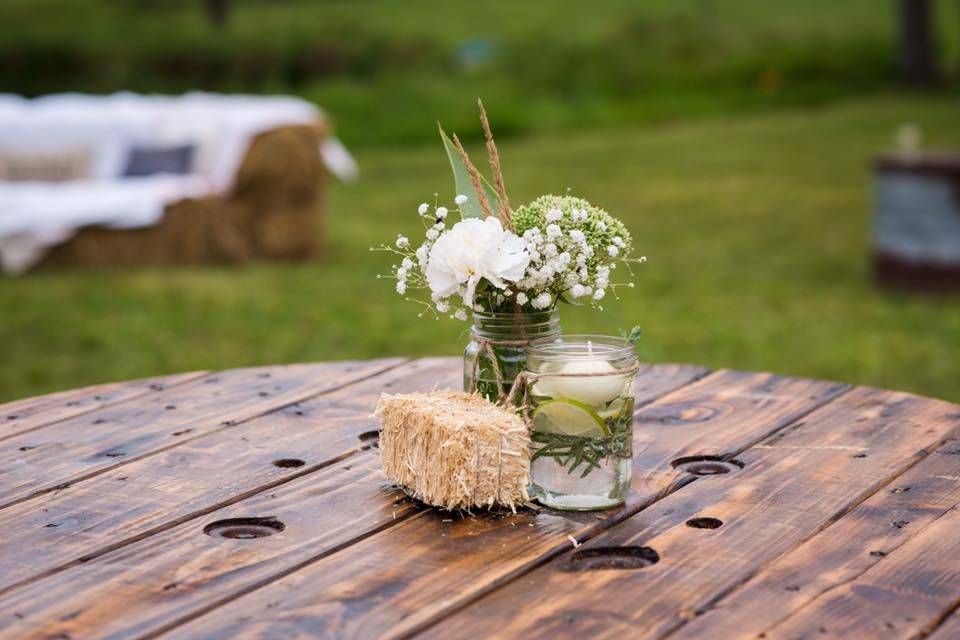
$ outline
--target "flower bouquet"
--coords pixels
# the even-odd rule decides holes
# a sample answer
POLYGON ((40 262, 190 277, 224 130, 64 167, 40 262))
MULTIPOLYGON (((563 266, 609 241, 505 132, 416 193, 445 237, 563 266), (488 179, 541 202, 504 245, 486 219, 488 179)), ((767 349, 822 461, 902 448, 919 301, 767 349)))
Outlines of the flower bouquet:
POLYGON ((516 376, 525 368, 524 347, 533 339, 560 335, 557 303, 588 304, 599 310, 608 294, 616 298, 618 287, 633 287, 633 282, 613 282, 618 265, 632 275, 629 264, 645 260, 630 258, 633 240, 622 222, 586 200, 570 195, 543 195, 529 203, 512 207, 507 193, 498 152, 482 102, 478 101, 493 182, 487 180, 472 162, 456 134, 449 136, 440 127, 440 135, 454 174, 456 194, 451 205, 422 202, 417 211, 425 226, 425 237, 417 244, 400 234, 393 244, 377 248, 398 254, 400 261, 386 277, 395 278, 397 293, 424 305, 424 312, 466 321, 473 315, 471 338, 465 353, 464 388, 476 392, 493 401, 506 399, 516 376), (410 297, 413 292, 429 293, 429 300, 410 297))

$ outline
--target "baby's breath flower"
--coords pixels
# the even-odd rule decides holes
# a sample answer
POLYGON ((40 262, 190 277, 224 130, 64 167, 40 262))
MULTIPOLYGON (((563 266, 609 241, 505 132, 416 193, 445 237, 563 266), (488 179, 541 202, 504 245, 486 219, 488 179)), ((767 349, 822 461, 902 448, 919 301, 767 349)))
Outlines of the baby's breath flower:
POLYGON ((402 268, 407 270, 408 271, 413 268, 414 264, 412 260, 410 258, 406 257, 402 260, 401 266, 402 268))
POLYGON ((516 302, 521 305, 527 304, 528 300, 528 296, 523 292, 521 291, 516 294, 516 302))
POLYGON ((428 260, 429 252, 429 245, 425 243, 418 248, 415 253, 416 257, 421 268, 423 270, 428 260))
POLYGON ((403 249, 407 248, 409 245, 409 239, 402 235, 398 235, 395 243, 398 248, 403 249))
POLYGON ((607 247, 607 249, 608 254, 612 257, 616 257, 619 253, 619 248, 615 245, 611 245, 607 247))
POLYGON ((442 220, 446 218, 448 213, 448 209, 441 206, 436 209, 435 213, 436 219, 442 220))
POLYGON ((453 199, 456 205, 461 206, 467 202, 469 198, 466 195, 460 194, 453 199))
POLYGON ((396 285, 396 290, 398 294, 402 295, 406 293, 407 287, 406 283, 403 281, 398 281, 396 285))
POLYGON ((428 203, 424 202, 419 205, 418 210, 418 214, 422 216, 426 214, 429 210, 429 206, 428 203))
POLYGON ((545 218, 547 222, 556 222, 560 220, 563 216, 563 212, 558 208, 552 208, 546 213, 545 218))
POLYGON ((408 273, 407 269, 406 269, 402 267, 398 269, 397 268, 396 275, 399 280, 405 280, 407 277, 408 273))
POLYGON ((599 288, 593 292, 593 299, 597 301, 602 300, 605 296, 605 289, 603 288, 599 288))
POLYGON ((571 288, 570 293, 573 298, 579 298, 585 295, 585 289, 582 285, 578 283, 571 288))
POLYGON ((462 309, 458 309, 453 315, 453 319, 454 318, 461 321, 465 321, 467 320, 467 316, 466 312, 462 309))
POLYGON ((548 308, 552 301, 552 296, 548 293, 544 292, 537 296, 532 302, 533 306, 538 309, 543 309, 548 308))

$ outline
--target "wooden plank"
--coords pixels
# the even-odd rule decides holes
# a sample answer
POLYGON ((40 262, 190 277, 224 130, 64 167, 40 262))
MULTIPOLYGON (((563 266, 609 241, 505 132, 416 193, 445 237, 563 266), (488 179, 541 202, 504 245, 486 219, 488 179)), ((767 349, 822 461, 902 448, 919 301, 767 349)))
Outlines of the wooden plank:
POLYGON ((346 464, 337 464, 225 508, 198 521, 188 522, 79 566, 65 574, 0 597, 0 627, 4 638, 79 638, 136 637, 162 629, 166 622, 214 605, 225 594, 254 586, 274 573, 334 552, 338 548, 418 513, 411 503, 394 504, 400 494, 389 489, 376 456, 366 451, 346 464), (227 518, 265 517, 281 522, 285 529, 262 539, 229 539, 204 534, 207 525, 227 518))
POLYGON ((703 478, 595 538, 577 550, 582 554, 598 549, 643 546, 657 551, 659 562, 639 570, 578 570, 572 553, 560 557, 442 621, 426 633, 427 637, 448 637, 452 630, 459 630, 458 637, 481 637, 484 621, 496 620, 500 637, 606 637, 625 635, 634 638, 663 638, 710 607, 775 558, 808 540, 919 460, 960 427, 955 404, 867 389, 857 389, 805 418, 802 423, 771 438, 763 447, 754 448, 737 457, 746 464, 741 472, 703 478), (695 528, 686 523, 695 518, 719 519, 720 528, 695 528))
MULTIPOLYGON (((856 577, 835 586, 766 631, 767 638, 828 637, 843 638, 856 633, 862 637, 913 638, 936 627, 940 620, 956 607, 960 598, 960 512, 952 507, 856 577)), ((895 527, 911 528, 915 524, 904 520, 899 524, 883 523, 886 528, 895 527)), ((953 483, 960 481, 958 465, 953 464, 953 483)), ((957 456, 955 442, 948 451, 957 456)))
POLYGON ((109 407, 5 440, 0 447, 0 509, 49 491, 63 488, 141 458, 180 445, 204 434, 229 427, 277 408, 337 388, 399 364, 400 359, 364 362, 348 362, 231 370, 152 394, 115 407, 109 407))
POLYGON ((401 391, 432 388, 436 384, 459 384, 462 366, 451 358, 409 362, 379 375, 215 433, 209 433, 180 446, 133 462, 60 492, 52 492, 0 512, 0 593, 133 541, 221 507, 256 492, 318 469, 370 444, 358 436, 378 427, 370 413, 383 389, 401 391))
MULTIPOLYGON (((929 640, 955 640, 960 637, 960 612, 955 608, 951 614, 941 623, 935 626, 931 629, 932 633, 928 636, 929 640)), ((955 605, 960 608, 960 601, 955 605)))
MULTIPOLYGON (((223 606, 176 630, 191 637, 292 637, 318 635, 361 637, 401 636, 417 630, 570 547, 570 537, 586 538, 633 514, 677 483, 680 473, 673 471, 668 461, 687 452, 735 451, 785 426, 836 396, 845 387, 828 383, 725 371, 683 388, 640 410, 637 421, 640 460, 662 460, 668 469, 641 474, 625 509, 576 515, 544 511, 500 518, 482 517, 461 520, 432 511, 387 530, 223 606)), ((489 618, 476 626, 478 633, 491 634, 489 618)), ((447 638, 457 635, 463 630, 449 628, 447 638)), ((512 603, 529 600, 529 593, 512 603)))
POLYGON ((70 418, 89 413, 95 410, 118 404, 199 378, 208 372, 190 372, 181 374, 85 387, 21 400, 0 405, 0 441, 70 418))
POLYGON ((960 452, 957 441, 951 440, 813 538, 764 568, 739 589, 724 598, 719 604, 681 628, 672 638, 755 636, 762 634, 795 612, 836 589, 850 583, 880 562, 886 562, 888 556, 957 506, 960 499, 960 452))
MULTIPOLYGON (((20 637, 70 632, 80 637, 154 632, 185 617, 194 616, 219 601, 278 577, 304 563, 311 562, 347 540, 348 529, 359 539, 384 524, 379 514, 395 513, 398 521, 417 511, 407 500, 395 505, 396 495, 385 490, 386 482, 374 457, 368 459, 352 458, 206 516, 204 522, 240 515, 262 514, 259 504, 269 505, 268 511, 289 525, 282 536, 273 536, 262 554, 253 546, 250 554, 220 554, 214 562, 208 537, 191 534, 203 526, 195 521, 187 522, 91 560, 77 564, 64 572, 8 592, 0 601, 0 611, 16 611, 11 629, 20 637), (185 583, 181 591, 163 588, 173 582, 185 583), (184 567, 203 567, 201 576, 184 567), (307 522, 306 526, 294 526, 290 523, 307 522), (111 616, 102 615, 112 606, 111 616)), ((359 383, 345 392, 322 397, 325 405, 312 412, 309 403, 299 404, 296 410, 354 423, 349 435, 354 443, 358 434, 372 425, 369 415, 381 388, 400 392, 460 382, 460 363, 445 359, 413 363, 393 370, 375 379, 381 384, 359 383), (347 418, 333 417, 345 409, 347 418)), ((669 376, 675 387, 703 374, 702 368, 670 366, 644 372, 656 382, 643 387, 663 389, 669 376)), ((260 440, 247 443, 246 450, 291 444, 273 439, 296 428, 291 422, 268 432, 257 430, 260 440)), ((218 459, 232 460, 245 477, 258 468, 242 464, 243 448, 218 449, 218 459)), ((210 477, 212 483, 223 477, 223 469, 198 469, 196 464, 188 464, 190 476, 210 477)), ((306 432, 314 444, 335 439, 340 429, 332 425, 322 433, 306 432)), ((226 433, 234 435, 265 420, 261 418, 226 433)), ((57 552, 55 547, 45 547, 43 553, 57 552)), ((302 454, 304 441, 293 450, 302 454)), ((36 563, 36 554, 23 563, 36 563)), ((26 530, 36 530, 36 519, 26 530)), ((256 464, 265 467, 262 454, 256 464)), ((8 555, 0 546, 0 559, 8 555)))

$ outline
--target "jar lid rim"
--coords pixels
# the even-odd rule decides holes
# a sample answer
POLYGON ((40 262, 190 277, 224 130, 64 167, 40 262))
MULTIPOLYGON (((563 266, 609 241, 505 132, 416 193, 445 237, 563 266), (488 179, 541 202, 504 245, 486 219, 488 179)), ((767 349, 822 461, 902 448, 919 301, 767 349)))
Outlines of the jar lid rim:
POLYGON ((527 346, 528 355, 541 360, 567 360, 574 359, 581 360, 612 359, 628 357, 636 357, 636 348, 633 342, 622 336, 613 336, 594 334, 564 334, 560 336, 551 336, 534 339, 527 346))

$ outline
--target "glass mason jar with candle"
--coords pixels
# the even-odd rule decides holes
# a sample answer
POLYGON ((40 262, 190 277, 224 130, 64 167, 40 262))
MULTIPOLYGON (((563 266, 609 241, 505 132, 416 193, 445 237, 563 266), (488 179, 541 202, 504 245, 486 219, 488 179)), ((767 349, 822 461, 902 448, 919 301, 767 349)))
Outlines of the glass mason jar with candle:
MULTIPOLYGON (((509 393, 518 374, 526 369, 526 345, 536 339, 556 340, 560 333, 559 313, 556 309, 542 311, 511 313, 474 312, 471 339, 464 352, 464 389, 469 392, 476 392, 495 403, 509 393)), ((515 397, 519 401, 524 394, 516 392, 515 397)))
POLYGON ((626 338, 585 335, 567 335, 532 341, 527 349, 526 400, 531 427, 531 496, 547 507, 571 510, 589 510, 613 507, 625 501, 631 482, 634 396, 637 361, 634 343, 626 338))

